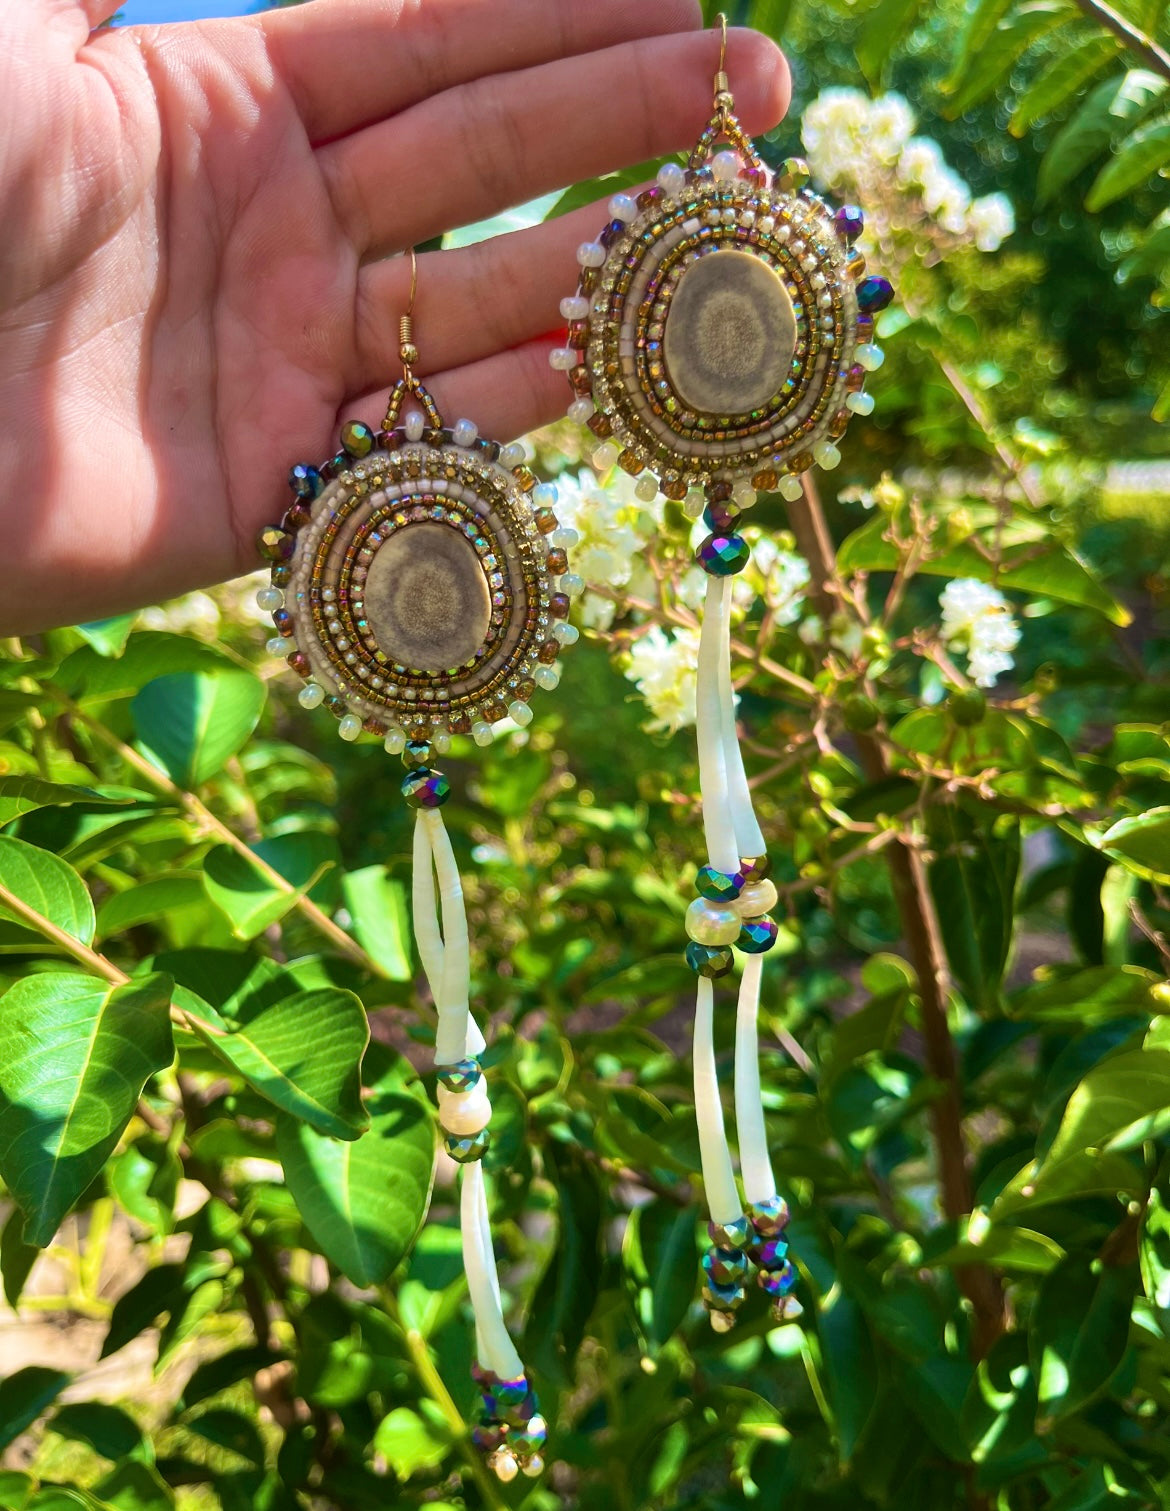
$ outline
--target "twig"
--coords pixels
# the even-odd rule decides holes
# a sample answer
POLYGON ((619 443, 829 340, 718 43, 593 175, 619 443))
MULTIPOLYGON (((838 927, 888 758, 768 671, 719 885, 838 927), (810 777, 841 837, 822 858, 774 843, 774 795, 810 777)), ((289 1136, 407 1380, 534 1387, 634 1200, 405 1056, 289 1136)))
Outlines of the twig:
POLYGON ((1151 38, 1140 30, 1103 0, 1073 0, 1081 11, 1111 32, 1131 51, 1152 69, 1170 81, 1170 55, 1151 38))
POLYGON ((22 900, 0 883, 0 904, 8 911, 84 965, 92 972, 115 986, 124 985, 130 980, 129 976, 105 957, 62 929, 22 900))

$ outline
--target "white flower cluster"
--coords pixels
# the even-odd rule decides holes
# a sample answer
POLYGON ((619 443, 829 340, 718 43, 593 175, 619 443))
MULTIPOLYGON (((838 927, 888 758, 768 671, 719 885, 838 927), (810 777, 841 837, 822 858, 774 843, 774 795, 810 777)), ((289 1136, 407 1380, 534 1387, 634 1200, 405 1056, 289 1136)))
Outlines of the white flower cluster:
POLYGON ((983 688, 992 688, 998 676, 1012 668, 1014 661, 1012 653, 1020 641, 1020 630, 1002 593, 997 589, 976 579, 964 578, 949 582, 939 598, 942 611, 942 635, 951 650, 966 650, 969 672, 976 685, 983 688))
MULTIPOLYGON (((615 472, 604 487, 591 469, 583 469, 576 475, 565 472, 556 478, 557 499, 555 510, 560 525, 577 531, 580 540, 572 549, 572 569, 589 582, 620 589, 630 586, 641 563, 644 550, 660 521, 654 513, 655 505, 639 501, 634 494, 635 480, 622 472, 615 472)), ((581 620, 591 628, 608 629, 615 615, 615 604, 598 594, 585 592, 580 611, 581 620)))
POLYGON ((993 252, 1016 227, 1011 203, 1005 195, 996 193, 973 200, 969 186, 946 162, 936 141, 913 135, 917 119, 902 96, 892 93, 872 99, 859 90, 844 87, 827 89, 809 104, 802 119, 802 138, 813 175, 824 187, 853 194, 869 208, 884 210, 892 225, 913 223, 913 218, 898 214, 898 200, 919 200, 926 213, 951 237, 974 244, 982 252, 993 252))
POLYGON ((631 647, 630 662, 626 674, 635 685, 653 716, 647 728, 653 731, 675 732, 695 722, 699 634, 697 630, 682 628, 669 635, 657 624, 638 638, 631 647))

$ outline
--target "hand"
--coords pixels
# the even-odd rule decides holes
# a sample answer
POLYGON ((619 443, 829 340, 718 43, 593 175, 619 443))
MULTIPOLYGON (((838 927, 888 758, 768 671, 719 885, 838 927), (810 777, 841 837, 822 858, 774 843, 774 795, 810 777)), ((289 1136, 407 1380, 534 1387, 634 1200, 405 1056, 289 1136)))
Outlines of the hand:
MULTIPOLYGON (((7 569, 0 632, 21 633, 124 611, 252 568, 255 531, 284 510, 289 464, 330 455, 339 418, 349 412, 377 422, 381 397, 397 373, 397 323, 410 287, 405 248, 571 182, 691 145, 707 118, 717 44, 690 0, 326 0, 235 21, 96 30, 113 0, 0 0, 0 467, 0 559, 7 569)), ((567 403, 566 383, 545 362, 561 298, 575 283, 574 247, 596 231, 602 211, 594 208, 478 246, 420 256, 415 325, 423 375, 449 419, 466 415, 501 440, 552 419, 567 403)), ((727 65, 748 130, 770 129, 786 109, 789 76, 777 48, 757 33, 732 32, 727 65)))

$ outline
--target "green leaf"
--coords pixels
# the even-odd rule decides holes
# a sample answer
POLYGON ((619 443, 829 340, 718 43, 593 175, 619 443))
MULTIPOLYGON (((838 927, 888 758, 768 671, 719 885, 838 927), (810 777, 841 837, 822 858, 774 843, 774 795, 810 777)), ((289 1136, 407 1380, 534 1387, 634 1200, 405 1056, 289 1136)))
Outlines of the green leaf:
POLYGON ((1022 136, 1036 120, 1053 112, 1075 94, 1118 53, 1118 42, 1110 35, 1094 35, 1063 51, 1041 72, 1019 99, 1012 116, 1009 129, 1017 137, 1022 136))
POLYGON ((1043 1280, 1028 1328, 1033 1372, 1038 1384, 1039 1409, 1037 1430, 1049 1431, 1053 1423, 1083 1408, 1104 1389, 1121 1363, 1128 1346, 1131 1309, 1139 1277, 1136 1263, 1120 1267, 1098 1264, 1085 1255, 1070 1255, 1043 1280))
POLYGON ((184 1275, 182 1266, 176 1263, 165 1263, 148 1270, 137 1283, 119 1297, 112 1310, 100 1357, 104 1358, 118 1351, 153 1323, 162 1312, 169 1311, 181 1301, 184 1294, 184 1275))
POLYGON ((344 899, 353 921, 353 930, 361 946, 381 965, 391 980, 406 981, 414 977, 409 943, 410 927, 404 883, 388 876, 383 866, 373 865, 345 873, 342 883, 344 899))
POLYGON ((209 1442, 238 1456, 255 1467, 263 1467, 265 1460, 263 1441, 255 1422, 238 1412, 225 1408, 212 1408, 185 1424, 187 1429, 209 1442))
POLYGON ((282 1116, 277 1121, 277 1146, 289 1190, 311 1235, 326 1257, 357 1286, 375 1285, 385 1281, 405 1255, 424 1217, 429 1200, 434 1158, 434 1130, 428 1110, 419 1098, 396 1088, 379 1092, 367 1105, 371 1116, 370 1130, 354 1143, 335 1140, 298 1121, 282 1116))
POLYGON ((1109 828, 1100 839, 1101 848, 1143 877, 1165 882, 1170 880, 1170 806, 1153 808, 1142 814, 1120 820, 1109 828))
POLYGON ((245 742, 255 728, 264 705, 266 688, 252 672, 232 669, 212 672, 177 671, 149 681, 132 701, 131 711, 138 737, 146 755, 180 787, 191 790, 215 776, 245 742))
POLYGON ((21 815, 48 806, 72 805, 76 803, 117 806, 132 804, 132 797, 120 795, 108 795, 96 789, 70 784, 48 782, 38 777, 15 775, 0 776, 0 826, 21 815))
POLYGON ((171 978, 155 973, 111 989, 90 977, 72 973, 50 973, 17 981, 0 1000, 0 1039, 6 1050, 0 1069, 0 1173, 26 1217, 25 1241, 43 1247, 51 1240, 64 1216, 103 1166, 128 1123, 147 1078, 172 1063, 173 1049, 169 1015, 171 978))
POLYGON ((175 1504, 174 1495, 152 1464, 130 1461, 117 1467, 94 1487, 94 1492, 105 1504, 119 1511, 171 1511, 175 1504))
POLYGON ((861 1306, 842 1289, 834 1288, 816 1320, 837 1441, 843 1463, 847 1463, 852 1456, 877 1402, 879 1385, 877 1362, 872 1338, 861 1306))
MULTIPOLYGON (((619 192, 642 187, 653 181, 663 159, 653 159, 619 171, 584 180, 569 189, 557 199, 545 217, 549 220, 602 201, 619 192)), ((599 218, 604 220, 604 204, 598 204, 599 218)))
POLYGON ((58 1370, 36 1366, 29 1366, 13 1373, 0 1382, 0 1450, 6 1449, 10 1443, 35 1422, 69 1382, 71 1376, 58 1370))
POLYGON ((1135 967, 1098 966, 1080 970, 1057 970, 1052 979, 1046 979, 1011 994, 1008 1003, 1008 1013, 1012 1018, 1040 1022, 1063 1022, 1088 1027, 1115 1019, 1140 1015, 1156 1015, 1170 1012, 1170 1003, 1164 1003, 1150 990, 1159 981, 1155 973, 1135 967))
POLYGON ((1105 81, 1094 90, 1054 138, 1041 163, 1037 181, 1037 203, 1045 205, 1086 166, 1108 148, 1117 132, 1140 115, 1167 87, 1166 81, 1151 71, 1131 70, 1123 75, 1105 81))
POLYGON ((967 19, 952 72, 943 87, 952 92, 967 71, 970 61, 981 53, 1003 18, 1013 5, 1014 0, 980 0, 967 19))
MULTIPOLYGON (((54 854, 11 836, 0 834, 0 885, 19 900, 71 936, 88 945, 94 938, 96 924, 93 903, 84 884, 73 868, 54 854)), ((13 919, 26 927, 33 927, 18 915, 5 908, 0 897, 0 918, 13 919)))
POLYGON ((137 1423, 121 1408, 101 1401, 72 1402, 62 1406, 48 1424, 53 1431, 70 1440, 85 1442, 99 1455, 113 1461, 123 1460, 132 1456, 146 1458, 152 1451, 137 1423))
POLYGON ((0 1237, 0 1271, 3 1277, 4 1296, 10 1306, 15 1312, 25 1284, 39 1254, 40 1250, 24 1241, 24 1217, 19 1207, 14 1207, 4 1225, 3 1233, 0 1237))
POLYGON ((999 1464, 1032 1443, 1035 1437, 1034 1419, 1037 1401, 1036 1383, 1028 1366, 1026 1337, 1018 1333, 1008 1333, 998 1339, 987 1356, 979 1361, 962 1412, 962 1425, 973 1462, 999 1464))
MULTIPOLYGON (((452 1441, 450 1430, 436 1411, 431 1410, 424 1416, 406 1407, 398 1407, 388 1413, 379 1424, 374 1436, 374 1450, 383 1455, 398 1480, 405 1481, 421 1469, 431 1468, 443 1461, 451 1449, 452 1441)), ((419 1403, 424 1409, 432 1403, 419 1403)))
POLYGON ((120 934, 145 923, 159 924, 176 911, 202 904, 206 910, 207 894, 200 875, 171 874, 136 883, 120 893, 114 893, 104 899, 98 910, 96 931, 99 938, 120 934))
POLYGON ((137 611, 126 614, 75 626, 76 630, 99 655, 106 657, 118 657, 124 650, 137 618, 137 611))
POLYGON ((338 1139, 354 1139, 366 1130, 370 1122, 361 1101, 361 1063, 370 1035, 364 1007, 354 993, 333 988, 294 993, 262 1009, 244 1025, 234 1030, 206 1004, 200 1004, 200 1016, 186 1018, 189 1026, 217 1056, 240 1073, 255 1090, 285 1112, 338 1139))
POLYGON ((996 1010, 999 1000, 999 989, 1011 947, 1013 933, 1015 884, 1019 862, 1019 834, 1016 826, 991 832, 975 824, 953 803, 932 808, 929 813, 931 843, 935 855, 929 866, 929 878, 949 963, 969 1004, 984 1011, 996 1010))
POLYGON ((265 1347, 253 1345, 231 1350, 198 1366, 183 1389, 180 1404, 184 1411, 246 1379, 250 1379, 276 1362, 278 1356, 265 1347))
POLYGON ((152 680, 178 672, 212 672, 228 670, 245 671, 244 663, 227 652, 190 636, 151 631, 140 631, 132 634, 122 655, 117 658, 105 657, 89 646, 83 646, 66 658, 55 679, 64 690, 85 702, 132 696, 152 680))
POLYGON ((904 36, 916 20, 923 0, 880 0, 867 12, 855 49, 859 64, 868 81, 875 85, 880 82, 894 45, 904 36))
POLYGON ((948 91, 951 95, 946 113, 949 119, 955 119, 992 93, 1000 82, 1005 80, 1024 53, 1043 35, 1065 24, 1071 19, 1069 9, 1061 0, 1026 0, 1012 15, 998 21, 959 75, 948 81, 948 91))
POLYGON ((1045 1161, 1053 1164, 1088 1149, 1110 1150, 1128 1147, 1150 1135, 1151 1126, 1170 1110, 1170 1049, 1145 1048, 1112 1055, 1093 1068, 1072 1093, 1045 1161))
POLYGON ((789 22, 793 6, 794 0, 753 0, 750 15, 750 26, 779 42, 783 37, 789 22))
POLYGON ((626 1265, 638 1285, 644 1289, 645 1304, 641 1307, 643 1326, 647 1339, 655 1349, 664 1345, 682 1324, 694 1299, 699 1270, 696 1243, 697 1211, 659 1199, 635 1210, 627 1226, 623 1249, 626 1265))
POLYGON ((558 1237, 554 1252, 537 1289, 525 1329, 525 1354, 553 1381, 567 1385, 572 1380, 574 1362, 600 1289, 601 1271, 602 1205, 595 1175, 572 1145, 545 1144, 544 1151, 545 1172, 557 1192, 558 1237))
POLYGON ((1085 205, 1089 211, 1096 212, 1142 185, 1151 176, 1170 162, 1170 115, 1141 125, 1121 142, 1111 159, 1100 172, 1086 196, 1085 205))
POLYGON ((204 859, 204 882, 209 896, 230 920, 234 933, 241 939, 252 939, 291 910, 300 897, 308 895, 318 902, 329 899, 332 879, 326 875, 338 864, 339 856, 335 839, 317 830, 304 830, 259 841, 254 847, 256 853, 293 886, 291 892, 279 888, 247 859, 227 844, 214 847, 204 859))

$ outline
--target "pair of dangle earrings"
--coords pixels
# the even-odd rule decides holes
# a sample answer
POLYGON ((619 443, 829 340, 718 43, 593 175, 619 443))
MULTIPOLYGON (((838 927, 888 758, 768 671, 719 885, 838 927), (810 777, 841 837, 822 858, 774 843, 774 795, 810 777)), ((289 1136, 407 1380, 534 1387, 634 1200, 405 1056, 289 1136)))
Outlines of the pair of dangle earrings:
MULTIPOLYGON (((888 281, 865 274, 859 208, 833 209, 808 188, 808 166, 794 158, 769 171, 737 119, 725 69, 726 25, 723 17, 713 111, 685 166, 667 162, 650 188, 611 199, 608 224, 578 251, 579 285, 561 304, 568 339, 549 356, 571 385, 570 417, 591 429, 594 466, 633 474, 641 499, 699 497, 707 532, 696 555, 708 575, 699 652, 696 725, 706 857, 686 919, 686 957, 698 980, 693 1042, 695 1097, 711 1245, 703 1257, 703 1299, 717 1331, 731 1329, 753 1273, 781 1320, 799 1314, 786 1232, 789 1213, 772 1171, 760 1091, 757 1023, 764 956, 775 942, 777 894, 738 744, 730 661, 731 578, 748 564, 751 549, 736 527, 760 491, 798 499, 807 469, 838 465, 838 442, 853 414, 873 410, 865 376, 881 364, 872 319, 893 297, 888 281), (743 1196, 728 1146, 714 1043, 714 982, 733 970, 736 949, 745 955, 737 1000, 734 1095, 743 1196)), ((579 638, 568 611, 583 582, 570 568, 575 533, 558 525, 555 488, 530 472, 523 446, 486 440, 466 418, 448 427, 414 369, 418 360, 409 313, 399 328, 402 369, 379 430, 354 421, 341 428, 341 450, 322 465, 292 468, 293 501, 281 524, 260 533, 273 581, 259 596, 277 631, 267 646, 304 679, 300 704, 331 710, 346 741, 370 732, 403 760, 402 795, 415 810, 412 894, 414 933, 437 1013, 435 1060, 444 1148, 462 1167, 460 1209, 463 1255, 472 1307, 481 1413, 472 1435, 500 1479, 541 1474, 547 1427, 504 1320, 481 1160, 490 1143, 491 1106, 481 1057, 486 1042, 470 1010, 469 938, 459 873, 441 813, 451 785, 436 763, 459 734, 487 746, 501 721, 529 724, 531 697, 558 684, 560 652, 579 638)))

